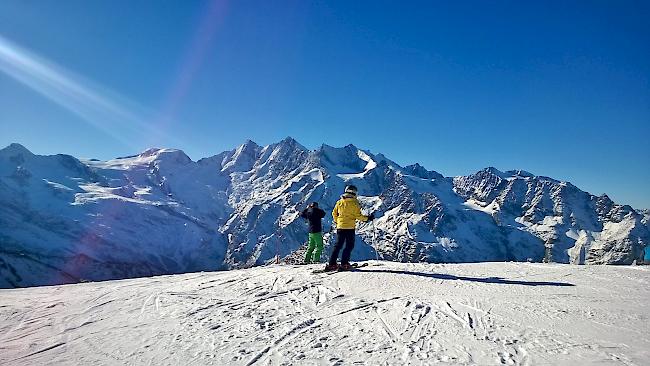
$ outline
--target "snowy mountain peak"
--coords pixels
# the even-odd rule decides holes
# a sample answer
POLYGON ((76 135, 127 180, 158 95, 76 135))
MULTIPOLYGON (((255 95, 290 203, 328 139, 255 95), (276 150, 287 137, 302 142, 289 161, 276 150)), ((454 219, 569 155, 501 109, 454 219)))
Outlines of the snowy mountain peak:
POLYGON ((234 152, 233 158, 235 158, 242 155, 253 156, 259 153, 259 151, 263 148, 251 140, 247 140, 246 142, 238 146, 234 151, 234 152))
POLYGON ((535 175, 531 173, 524 170, 509 170, 504 173, 513 177, 517 177, 530 178, 535 177, 535 175))
MULTIPOLYGON (((356 177, 360 177, 366 172, 373 170, 378 166, 378 162, 374 156, 367 151, 362 150, 351 144, 338 148, 323 144, 315 153, 322 167, 332 174, 338 175, 341 179, 348 180, 356 177)), ((385 164, 383 159, 379 163, 385 164)))
POLYGON ((255 142, 249 139, 248 139, 240 146, 245 146, 246 148, 257 149, 261 147, 255 142))
POLYGON ((298 144, 298 143, 293 137, 289 136, 287 136, 278 143, 283 144, 298 144))
POLYGON ((289 136, 277 143, 269 145, 269 147, 273 147, 275 149, 279 148, 287 150, 295 150, 300 152, 303 151, 308 151, 308 149, 301 144, 296 140, 293 138, 289 136))
POLYGON ((150 148, 139 154, 137 159, 141 162, 162 164, 181 165, 185 165, 193 162, 182 150, 165 148, 150 148))
POLYGON ((163 150, 164 149, 153 147, 151 147, 138 154, 138 156, 143 157, 148 157, 156 155, 159 151, 163 150))
POLYGON ((408 165, 402 169, 408 174, 413 175, 420 178, 427 179, 436 179, 445 178, 437 172, 428 170, 424 167, 418 163, 414 163, 416 164, 408 165))
POLYGON ((262 149, 261 147, 251 140, 247 140, 245 143, 239 146, 234 150, 218 155, 212 158, 222 158, 222 161, 218 163, 221 165, 221 170, 225 172, 232 171, 248 171, 252 168, 262 149))
POLYGON ((120 157, 106 161, 101 161, 94 159, 85 161, 86 164, 97 169, 115 169, 120 170, 125 169, 127 170, 147 168, 151 166, 163 166, 167 167, 182 166, 192 163, 192 161, 182 150, 166 148, 148 148, 140 154, 120 157))
POLYGON ((150 148, 138 155, 142 158, 153 158, 156 160, 162 160, 173 161, 178 163, 187 164, 193 161, 186 155, 184 151, 178 149, 160 148, 150 148))
POLYGON ((2 149, 0 149, 0 156, 14 156, 22 154, 22 155, 27 156, 33 156, 34 154, 22 145, 18 143, 12 143, 6 147, 2 149))
POLYGON ((500 177, 501 178, 505 178, 509 177, 509 174, 507 174, 494 167, 489 166, 483 169, 476 173, 475 174, 487 175, 488 174, 500 177))
POLYGON ((466 199, 472 199, 487 203, 494 199, 498 194, 505 181, 506 176, 495 168, 485 168, 473 174, 466 176, 453 177, 454 188, 455 192, 466 199))

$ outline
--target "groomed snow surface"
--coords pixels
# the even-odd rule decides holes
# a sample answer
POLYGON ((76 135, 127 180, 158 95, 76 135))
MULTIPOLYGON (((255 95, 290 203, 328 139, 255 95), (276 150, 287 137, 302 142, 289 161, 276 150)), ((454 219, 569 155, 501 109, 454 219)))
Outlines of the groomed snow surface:
POLYGON ((80 364, 189 365, 423 365, 436 364, 503 365, 648 365, 650 361, 650 272, 644 267, 582 266, 522 263, 441 264, 409 264, 371 261, 369 266, 357 272, 312 275, 311 271, 320 266, 271 266, 222 272, 200 273, 37 288, 0 290, 0 365, 80 364))

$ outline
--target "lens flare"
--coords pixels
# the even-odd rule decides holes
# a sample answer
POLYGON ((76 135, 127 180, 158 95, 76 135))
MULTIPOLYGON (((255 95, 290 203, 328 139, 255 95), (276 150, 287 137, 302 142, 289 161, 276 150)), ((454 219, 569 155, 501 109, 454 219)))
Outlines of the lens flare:
POLYGON ((123 97, 104 88, 95 83, 64 69, 45 59, 36 55, 0 36, 0 71, 78 116, 84 121, 131 148, 142 148, 139 144, 143 137, 150 139, 162 140, 180 145, 180 141, 166 134, 166 132, 153 124, 146 122, 154 118, 146 118, 147 112, 141 107, 123 97))
POLYGON ((188 92, 194 79, 202 64, 208 52, 212 47, 214 38, 219 27, 222 23, 227 11, 227 1, 213 0, 205 5, 205 9, 182 60, 181 65, 176 75, 166 98, 158 119, 158 124, 167 126, 172 121, 177 110, 182 101, 188 92))

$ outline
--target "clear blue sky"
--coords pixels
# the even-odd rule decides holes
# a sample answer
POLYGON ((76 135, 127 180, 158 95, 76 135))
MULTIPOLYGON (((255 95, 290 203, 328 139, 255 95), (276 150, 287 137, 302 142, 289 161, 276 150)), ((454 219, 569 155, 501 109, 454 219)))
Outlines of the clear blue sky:
POLYGON ((520 169, 569 181, 594 194, 606 193, 619 202, 650 209, 650 1, 611 1, 421 1, 147 1, 58 1, 4 0, 0 2, 0 145, 19 142, 38 154, 62 153, 103 159, 139 152, 150 146, 179 147, 195 159, 231 149, 248 138, 265 145, 291 135, 310 149, 325 143, 336 146, 350 144, 384 154, 401 164, 418 162, 445 175, 467 174, 490 165, 503 170, 520 169))

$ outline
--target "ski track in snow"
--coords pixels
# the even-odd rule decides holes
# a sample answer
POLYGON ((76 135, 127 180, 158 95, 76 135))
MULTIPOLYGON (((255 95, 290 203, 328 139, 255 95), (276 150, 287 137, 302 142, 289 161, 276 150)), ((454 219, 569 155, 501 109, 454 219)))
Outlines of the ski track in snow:
POLYGON ((216 365, 422 365, 437 364, 490 365, 646 365, 650 358, 649 301, 650 271, 644 268, 515 263, 446 264, 401 264, 370 261, 370 266, 358 271, 332 274, 310 274, 316 266, 271 266, 223 272, 201 273, 37 288, 0 290, 0 365, 62 364, 216 365))

